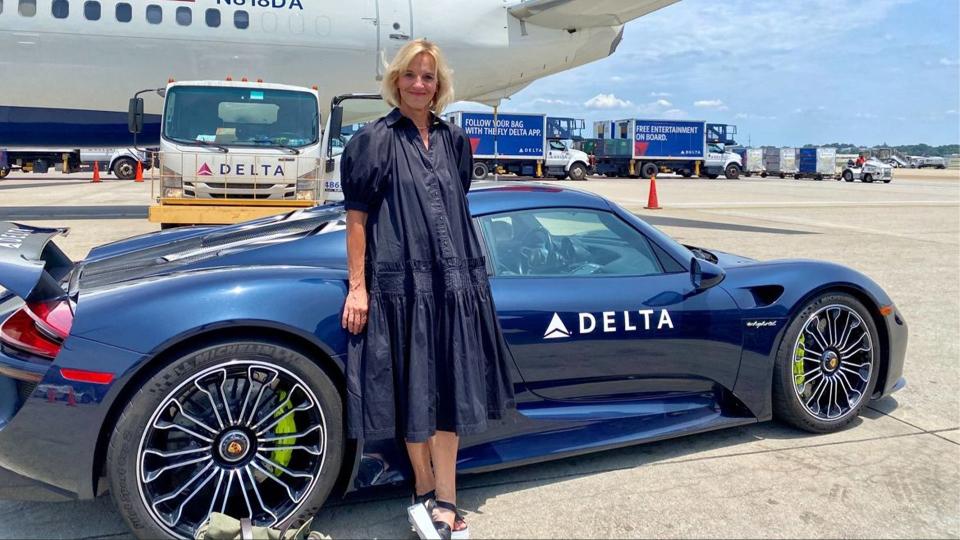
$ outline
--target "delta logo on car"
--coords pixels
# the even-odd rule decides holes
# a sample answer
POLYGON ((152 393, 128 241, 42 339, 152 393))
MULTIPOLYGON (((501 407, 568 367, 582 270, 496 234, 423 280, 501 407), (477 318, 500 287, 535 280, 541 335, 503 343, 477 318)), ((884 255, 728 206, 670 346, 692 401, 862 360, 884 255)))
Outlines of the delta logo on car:
MULTIPOLYGON (((674 327, 669 311, 665 309, 660 310, 656 322, 653 317, 656 311, 651 309, 634 311, 621 311, 618 319, 616 311, 604 311, 599 318, 594 314, 589 312, 578 312, 579 335, 587 335, 599 330, 603 333, 613 333, 621 331, 631 332, 657 330, 665 328, 673 329, 674 327)), ((572 338, 572 334, 567 328, 559 314, 555 312, 544 334, 544 339, 572 338)))
POLYGON ((198 176, 213 176, 213 174, 208 164, 204 163, 203 163, 201 167, 199 169, 197 173, 198 176))

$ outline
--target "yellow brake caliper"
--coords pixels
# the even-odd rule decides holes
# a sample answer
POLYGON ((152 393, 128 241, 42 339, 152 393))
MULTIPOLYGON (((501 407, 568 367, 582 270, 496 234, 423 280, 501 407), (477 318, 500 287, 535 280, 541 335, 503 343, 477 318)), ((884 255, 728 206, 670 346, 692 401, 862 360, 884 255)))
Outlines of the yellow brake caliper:
POLYGON ((803 358, 804 360, 805 353, 805 336, 801 333, 798 343, 793 364, 793 372, 795 383, 798 389, 802 393, 804 383, 805 383, 803 358))
MULTIPOLYGON (((274 431, 275 435, 289 434, 297 432, 296 421, 292 413, 281 420, 275 427, 274 431)), ((284 467, 288 466, 292 457, 292 449, 282 449, 272 451, 271 456, 271 461, 284 467)), ((295 444, 296 438, 280 439, 273 444, 276 446, 290 446, 295 444)), ((276 411, 274 415, 275 419, 283 415, 292 408, 292 404, 287 402, 285 406, 276 411)), ((280 399, 286 401, 288 392, 280 390, 279 395, 280 399)), ((278 476, 283 472, 274 466, 274 474, 278 476)))

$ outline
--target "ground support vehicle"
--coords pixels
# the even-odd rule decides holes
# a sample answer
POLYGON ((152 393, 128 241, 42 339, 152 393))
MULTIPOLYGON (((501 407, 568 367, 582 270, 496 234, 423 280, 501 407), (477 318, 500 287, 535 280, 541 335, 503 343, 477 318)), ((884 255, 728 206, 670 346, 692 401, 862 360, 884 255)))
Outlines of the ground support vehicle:
POLYGON ((725 145, 735 145, 736 126, 721 124, 709 124, 699 121, 685 121, 626 119, 625 120, 594 122, 594 169, 596 173, 612 176, 649 178, 661 172, 674 172, 687 177, 696 175, 717 178, 722 174, 731 179, 738 178, 742 170, 740 156, 725 149, 725 145))
POLYGON ((765 178, 768 174, 764 162, 764 148, 743 148, 736 151, 740 155, 743 166, 743 176, 749 177, 755 174, 765 178))
POLYGON ((792 176, 798 172, 797 163, 796 148, 789 148, 763 147, 763 158, 765 171, 767 175, 779 176, 781 178, 792 176))
POLYGON ((111 172, 119 179, 134 179, 138 161, 145 171, 150 169, 151 162, 145 149, 138 150, 134 148, 85 148, 63 147, 52 148, 20 146, 0 148, 0 180, 14 170, 43 174, 48 173, 51 168, 59 172, 72 173, 81 171, 82 165, 99 164, 103 170, 111 172))
POLYGON ((947 164, 945 159, 943 157, 935 156, 924 156, 916 159, 916 168, 928 168, 945 169, 947 164))
POLYGON ((558 179, 584 180, 589 170, 589 156, 584 152, 571 148, 569 140, 574 139, 577 122, 582 130, 582 120, 562 118, 550 118, 542 114, 521 114, 515 113, 497 114, 482 112, 453 112, 443 116, 446 120, 464 129, 472 144, 474 156, 473 179, 483 179, 496 169, 522 176, 530 176, 538 178, 551 177, 558 179))
MULTIPOLYGON (((402 441, 347 440, 343 433, 344 367, 349 339, 340 322, 347 285, 344 207, 336 203, 228 226, 182 228, 148 234, 94 248, 83 261, 70 261, 54 242, 66 229, 0 224, 0 352, 0 465, 54 489, 88 499, 108 489, 129 526, 140 538, 190 537, 212 508, 265 525, 285 525, 315 513, 329 496, 377 485, 408 483, 411 475, 402 441)), ((777 418, 807 431, 830 432, 850 424, 869 401, 901 389, 908 331, 903 316, 880 286, 859 272, 837 264, 799 259, 760 261, 679 243, 607 198, 551 184, 524 182, 477 182, 467 194, 487 262, 491 289, 513 361, 510 365, 518 406, 481 435, 461 438, 460 472, 479 472, 777 418)))
POLYGON ((851 182, 859 180, 865 183, 871 183, 875 181, 881 181, 884 183, 891 183, 893 176, 893 167, 884 163, 879 160, 870 158, 862 166, 848 165, 842 170, 841 177, 845 182, 851 182))
MULTIPOLYGON (((324 199, 320 184, 321 151, 319 99, 316 89, 259 82, 209 80, 170 82, 161 93, 164 100, 158 167, 152 176, 154 204, 149 208, 149 219, 165 228, 182 225, 205 224, 227 224, 316 205, 324 199)), ((129 114, 131 131, 142 129, 143 98, 132 98, 129 114)))
POLYGON ((810 178, 817 180, 830 179, 834 179, 838 177, 837 172, 837 153, 835 148, 822 147, 818 148, 805 147, 798 150, 797 155, 798 169, 794 176, 795 179, 810 178))

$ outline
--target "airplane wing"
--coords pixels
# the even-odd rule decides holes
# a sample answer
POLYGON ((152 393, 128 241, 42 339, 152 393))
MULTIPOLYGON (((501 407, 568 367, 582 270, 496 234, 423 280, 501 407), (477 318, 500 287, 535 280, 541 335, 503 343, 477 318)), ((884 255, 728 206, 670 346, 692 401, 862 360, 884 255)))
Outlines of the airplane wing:
POLYGON ((572 30, 584 28, 617 26, 672 4, 680 0, 527 0, 508 8, 511 15, 528 23, 548 28, 572 30))

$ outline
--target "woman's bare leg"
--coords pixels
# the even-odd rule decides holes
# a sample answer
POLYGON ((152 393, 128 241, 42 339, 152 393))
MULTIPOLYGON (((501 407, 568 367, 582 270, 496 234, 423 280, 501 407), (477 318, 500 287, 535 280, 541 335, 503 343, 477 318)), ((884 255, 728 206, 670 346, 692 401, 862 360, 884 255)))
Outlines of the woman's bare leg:
POLYGON ((435 479, 434 472, 431 462, 431 453, 430 448, 427 442, 416 443, 412 442, 405 442, 415 477, 415 491, 417 495, 423 495, 435 489, 435 479))
MULTIPOLYGON (((456 504, 456 467, 459 438, 454 432, 437 431, 429 440, 430 453, 433 461, 433 469, 437 495, 437 500, 456 504)), ((435 511, 435 516, 448 523, 452 529, 455 517, 452 511, 437 507, 435 511)))

